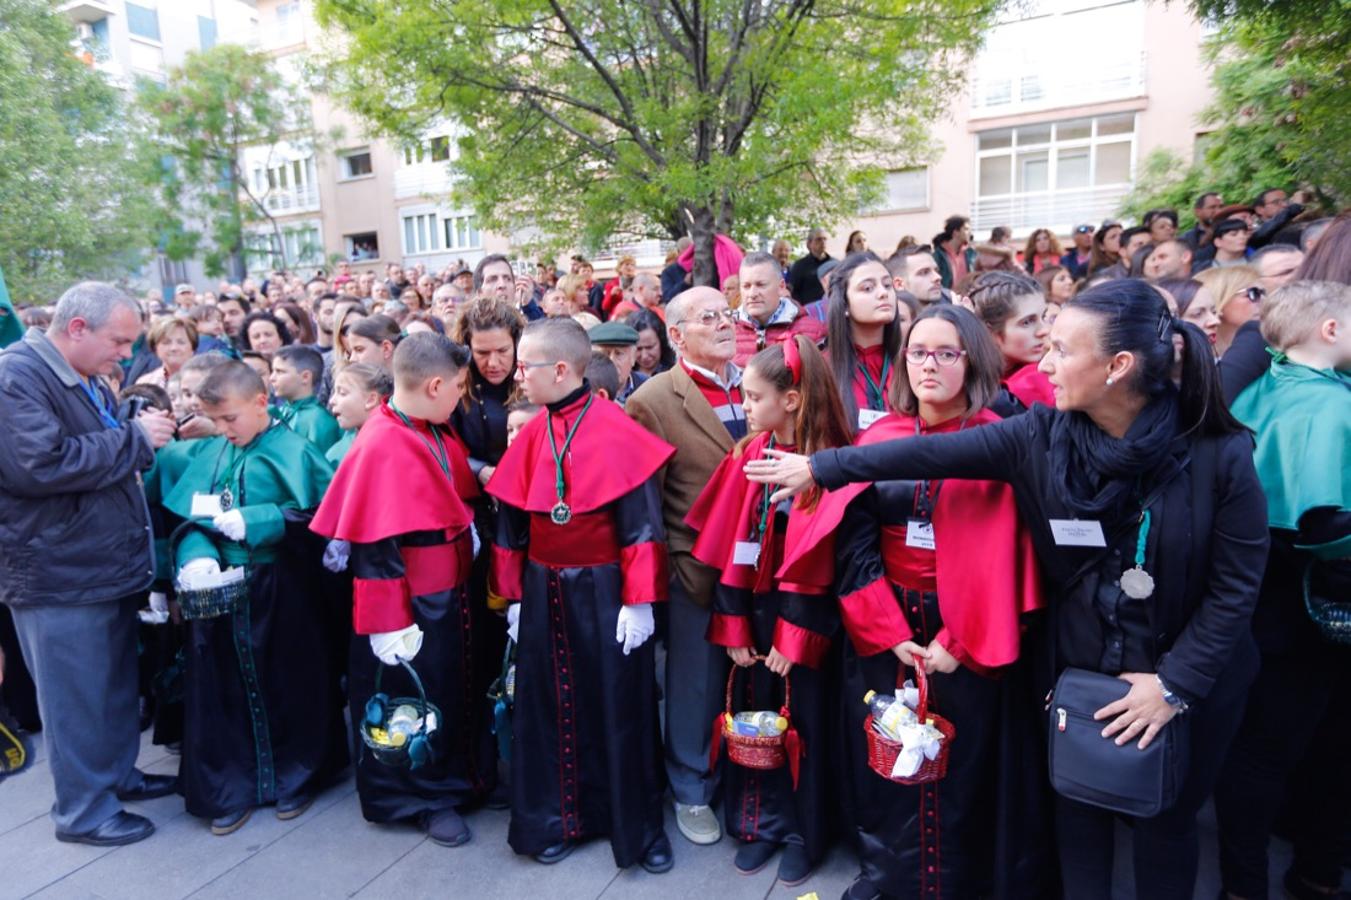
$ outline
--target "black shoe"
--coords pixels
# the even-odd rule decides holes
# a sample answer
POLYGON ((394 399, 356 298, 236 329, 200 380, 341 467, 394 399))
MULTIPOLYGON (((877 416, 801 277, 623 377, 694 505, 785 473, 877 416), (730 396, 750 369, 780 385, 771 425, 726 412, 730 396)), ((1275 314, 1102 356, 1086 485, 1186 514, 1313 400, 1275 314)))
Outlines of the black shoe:
POLYGON ((758 872, 766 866, 778 849, 778 844, 771 841, 753 841, 741 844, 735 856, 734 863, 736 869, 740 874, 749 875, 758 872))
POLYGON ((784 845, 784 851, 779 863, 777 877, 784 886, 796 886, 806 881, 812 872, 813 866, 803 844, 789 842, 784 845))
POLYGON ((1312 883, 1299 876, 1292 867, 1286 871, 1283 880, 1283 886, 1286 897, 1296 900, 1345 900, 1349 895, 1337 886, 1319 886, 1312 883))
POLYGON ((118 790, 117 797, 120 801, 127 802, 143 801, 166 796, 176 793, 179 787, 177 776, 147 774, 142 773, 139 785, 129 790, 118 790))
POLYGON ((315 795, 308 793, 302 793, 292 797, 279 800, 276 805, 276 817, 281 820, 290 820, 298 817, 308 810, 315 800, 315 795))
POLYGON ((509 785, 499 781, 497 785, 484 802, 485 809, 494 810, 504 810, 509 809, 511 804, 510 797, 510 790, 509 785))
POLYGON ((455 809, 449 808, 426 813, 422 817, 422 827, 432 841, 445 847, 456 847, 467 843, 473 838, 470 829, 455 809))
POLYGON ((215 818, 211 822, 211 831, 213 835, 224 836, 235 832, 248 821, 252 814, 254 808, 250 807, 239 811, 215 818))
POLYGON ((649 847, 640 863, 644 870, 652 874, 662 874, 672 870, 674 863, 673 851, 669 840, 663 832, 649 847))
POLYGON ((557 844, 551 846, 535 855, 535 861, 548 865, 557 863, 568 857, 578 846, 577 841, 565 840, 557 844))
POLYGON ((842 900, 879 900, 884 895, 868 880, 860 875, 842 896, 842 900))
POLYGON ((119 811, 96 828, 88 832, 79 834, 57 831, 55 836, 60 842, 79 843, 95 846, 117 846, 135 843, 151 836, 155 830, 154 824, 145 817, 124 811, 119 811))

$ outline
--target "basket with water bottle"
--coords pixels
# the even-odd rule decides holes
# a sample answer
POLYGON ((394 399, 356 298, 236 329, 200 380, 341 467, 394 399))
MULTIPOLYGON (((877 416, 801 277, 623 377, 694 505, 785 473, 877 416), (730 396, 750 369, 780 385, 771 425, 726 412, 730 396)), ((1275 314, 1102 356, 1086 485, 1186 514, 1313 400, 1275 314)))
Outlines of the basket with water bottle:
POLYGON ((897 694, 892 698, 870 690, 863 700, 871 709, 863 724, 867 738, 869 767, 882 777, 899 784, 914 785, 939 781, 946 776, 951 745, 956 732, 951 722, 931 710, 928 678, 922 665, 915 668, 916 690, 904 682, 904 667, 898 673, 897 694), (907 691, 918 696, 907 697, 907 691))
MULTIPOLYGON (((725 709, 714 728, 716 732, 711 751, 711 763, 716 763, 720 743, 725 741, 728 758, 735 764, 751 769, 770 770, 782 767, 796 751, 787 744, 796 741, 796 731, 792 728, 790 708, 791 688, 788 679, 784 678, 784 703, 778 711, 733 712, 733 689, 738 667, 734 666, 729 674, 725 697, 725 709)), ((763 663, 763 657, 755 657, 756 663, 763 663)))
POLYGON ((434 755, 430 738, 441 724, 441 711, 427 700, 425 689, 419 675, 406 660, 400 659, 399 663, 412 679, 418 697, 390 697, 381 691, 381 680, 385 667, 382 663, 377 669, 374 694, 367 702, 360 732, 364 745, 379 762, 389 766, 416 769, 432 761, 434 755))

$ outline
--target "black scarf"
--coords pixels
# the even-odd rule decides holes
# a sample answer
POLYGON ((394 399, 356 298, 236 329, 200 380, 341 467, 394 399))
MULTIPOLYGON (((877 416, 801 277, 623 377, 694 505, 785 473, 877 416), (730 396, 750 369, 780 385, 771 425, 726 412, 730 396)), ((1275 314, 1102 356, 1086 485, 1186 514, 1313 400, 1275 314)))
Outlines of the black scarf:
POLYGON ((1049 456, 1053 471, 1053 487, 1059 500, 1077 516, 1114 520, 1119 517, 1145 477, 1156 470, 1169 455, 1173 440, 1178 435, 1178 407, 1175 390, 1170 387, 1165 393, 1151 399, 1133 422, 1123 438, 1114 438, 1100 428, 1085 414, 1078 412, 1057 416, 1052 427, 1049 456))

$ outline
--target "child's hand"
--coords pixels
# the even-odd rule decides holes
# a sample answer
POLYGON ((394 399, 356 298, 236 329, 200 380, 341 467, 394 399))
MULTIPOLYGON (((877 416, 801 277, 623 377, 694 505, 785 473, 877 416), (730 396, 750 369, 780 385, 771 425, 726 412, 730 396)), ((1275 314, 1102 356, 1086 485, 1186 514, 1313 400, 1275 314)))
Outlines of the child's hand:
POLYGON ((752 648, 746 647, 736 648, 728 647, 727 653, 733 663, 738 666, 743 667, 747 667, 753 665, 755 661, 755 657, 752 648))
POLYGON ((772 648, 768 656, 765 661, 766 667, 776 674, 786 678, 793 667, 794 663, 786 657, 781 654, 776 648, 772 648))

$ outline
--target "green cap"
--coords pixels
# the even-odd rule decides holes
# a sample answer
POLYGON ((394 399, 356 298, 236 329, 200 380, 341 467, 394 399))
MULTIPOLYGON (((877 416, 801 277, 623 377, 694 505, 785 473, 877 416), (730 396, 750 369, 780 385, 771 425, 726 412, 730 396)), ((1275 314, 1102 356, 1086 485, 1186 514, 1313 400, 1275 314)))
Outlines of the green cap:
POLYGON ((622 322, 609 321, 591 328, 588 333, 588 337, 593 345, 636 345, 639 338, 638 332, 630 326, 622 322))

